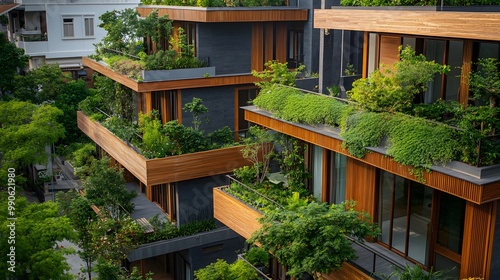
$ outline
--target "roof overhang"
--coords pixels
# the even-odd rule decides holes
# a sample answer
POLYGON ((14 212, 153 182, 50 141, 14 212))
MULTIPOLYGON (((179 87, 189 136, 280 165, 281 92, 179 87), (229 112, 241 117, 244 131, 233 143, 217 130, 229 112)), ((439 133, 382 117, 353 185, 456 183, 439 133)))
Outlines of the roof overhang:
POLYGON ((334 8, 330 9, 316 9, 314 12, 314 27, 317 28, 371 32, 401 34, 450 38, 482 40, 500 41, 500 17, 498 12, 467 12, 424 10, 383 9, 351 8, 334 8))
POLYGON ((0 15, 8 12, 14 9, 19 6, 21 5, 19 4, 14 3, 10 4, 0 4, 0 15))
POLYGON ((207 8, 197 7, 175 6, 154 5, 150 6, 141 6, 136 9, 144 18, 154 10, 158 10, 158 16, 168 15, 169 19, 179 21, 202 22, 263 22, 286 21, 307 21, 308 17, 308 10, 306 9, 286 6, 272 7, 263 7, 241 8, 232 7, 228 8, 207 8))

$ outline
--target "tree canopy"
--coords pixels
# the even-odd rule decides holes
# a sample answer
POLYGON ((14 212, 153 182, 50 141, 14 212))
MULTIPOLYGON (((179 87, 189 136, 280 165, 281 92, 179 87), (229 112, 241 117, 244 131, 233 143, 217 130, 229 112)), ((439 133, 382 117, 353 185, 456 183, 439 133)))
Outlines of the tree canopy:
POLYGON ((352 236, 360 240, 367 236, 374 236, 378 235, 378 229, 367 214, 355 211, 353 202, 329 205, 325 203, 312 202, 306 206, 302 206, 292 210, 279 210, 266 212, 260 222, 263 226, 255 232, 249 242, 259 244, 267 251, 277 258, 280 263, 288 268, 287 274, 293 277, 300 277, 304 272, 316 277, 320 273, 328 274, 333 270, 340 268, 344 261, 357 258, 355 252, 346 236, 352 236))
POLYGON ((24 50, 16 47, 17 46, 13 43, 8 42, 4 34, 0 32, 0 53, 2 54, 0 57, 0 97, 12 91, 14 87, 13 81, 18 72, 18 70, 24 68, 28 63, 28 56, 24 54, 24 50))
MULTIPOLYGON (((30 279, 51 280, 74 279, 67 272, 70 268, 65 259, 64 255, 70 251, 63 249, 54 249, 57 241, 61 241, 65 239, 72 239, 74 236, 74 231, 68 218, 59 216, 59 208, 57 203, 49 202, 39 204, 27 202, 26 198, 22 197, 15 197, 15 234, 15 244, 9 244, 3 240, 0 244, 0 252, 11 252, 11 246, 15 247, 15 272, 9 271, 8 257, 7 254, 1 254, 0 259, 0 274, 3 279, 12 279, 12 275, 19 279, 30 279)), ((8 207, 0 207, 0 236, 6 237, 10 235, 8 224, 13 221, 8 220, 8 207)), ((6 206, 8 202, 6 192, 3 192, 0 196, 0 204, 6 206)))
POLYGON ((8 102, 0 102, 0 151, 2 154, 2 164, 4 168, 14 168, 25 167, 34 163, 42 164, 47 162, 47 157, 45 151, 45 146, 51 144, 64 137, 64 127, 56 119, 62 115, 62 111, 54 106, 43 104, 38 106, 31 103, 12 100, 8 102))

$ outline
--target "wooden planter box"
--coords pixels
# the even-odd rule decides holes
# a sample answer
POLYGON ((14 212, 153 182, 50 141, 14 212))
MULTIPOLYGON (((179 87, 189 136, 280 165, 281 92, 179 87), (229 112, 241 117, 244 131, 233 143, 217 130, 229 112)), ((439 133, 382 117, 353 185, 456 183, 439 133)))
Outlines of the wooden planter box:
POLYGON ((260 229, 261 225, 257 220, 262 217, 262 213, 244 203, 240 200, 222 190, 225 187, 213 188, 214 217, 246 239, 251 237, 252 233, 260 229))
POLYGON ((237 146, 194 153, 155 159, 147 159, 136 151, 131 144, 123 141, 117 137, 99 123, 91 120, 82 111, 77 112, 78 127, 98 145, 125 168, 147 186, 199 178, 229 173, 236 168, 251 164, 249 160, 244 159, 240 151, 243 146, 237 146))

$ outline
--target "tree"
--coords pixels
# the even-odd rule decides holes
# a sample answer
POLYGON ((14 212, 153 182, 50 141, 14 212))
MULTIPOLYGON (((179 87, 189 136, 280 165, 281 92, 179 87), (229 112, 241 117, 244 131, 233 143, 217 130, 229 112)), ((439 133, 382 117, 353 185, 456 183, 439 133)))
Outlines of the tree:
POLYGON ((137 195, 135 192, 129 192, 125 187, 125 181, 122 172, 109 165, 109 158, 104 158, 100 160, 94 160, 90 168, 90 175, 87 177, 82 185, 86 193, 85 197, 91 201, 95 205, 106 209, 102 209, 110 212, 114 218, 119 218, 122 206, 129 213, 133 211, 133 205, 130 200, 137 195))
POLYGON ((87 86, 84 80, 79 80, 75 81, 71 81, 63 85, 62 89, 57 95, 55 101, 55 106, 63 111, 63 114, 57 119, 64 127, 66 132, 66 136, 61 143, 68 145, 72 143, 85 141, 88 139, 78 127, 76 113, 78 104, 88 96, 87 86))
POLYGON ((251 126, 249 130, 251 137, 245 139, 245 146, 241 150, 243 157, 253 163, 253 167, 256 172, 256 183, 261 184, 264 180, 269 169, 270 162, 273 155, 274 145, 274 136, 267 131, 256 126, 251 126))
MULTIPOLYGON (((0 274, 3 279, 28 279, 59 280, 74 279, 68 274, 69 266, 66 262, 64 255, 71 252, 67 249, 54 249, 56 242, 66 239, 70 240, 74 238, 74 231, 68 218, 59 216, 59 208, 57 203, 49 202, 40 204, 27 202, 26 198, 15 196, 15 221, 6 219, 11 216, 6 207, 0 207, 0 217, 1 221, 0 232, 2 239, 0 246, 1 252, 7 252, 0 255, 0 274), (8 270, 10 258, 6 253, 13 252, 15 255, 15 267, 14 272, 8 270), (10 244, 2 237, 12 236, 11 229, 14 229, 14 241, 10 244), (13 223, 15 227, 7 227, 13 223)), ((0 194, 0 205, 8 205, 7 191, 0 194)))
POLYGON ((490 107, 497 107, 497 100, 500 96, 500 73, 499 68, 500 62, 495 58, 480 58, 476 64, 477 66, 477 70, 472 72, 469 77, 469 81, 470 91, 474 94, 471 99, 475 100, 477 99, 488 98, 490 107))
POLYGON ((29 101, 35 104, 40 104, 44 102, 51 102, 55 101, 58 95, 63 89, 65 86, 67 81, 69 81, 69 77, 63 73, 57 64, 44 64, 42 67, 29 71, 25 76, 19 75, 15 77, 16 88, 14 95, 19 101, 29 101))
POLYGON ((263 72, 258 72, 252 69, 252 74, 253 76, 261 79, 261 81, 254 83, 262 89, 275 84, 279 84, 289 86, 295 86, 296 76, 304 70, 306 66, 301 65, 293 70, 288 69, 287 63, 281 63, 274 61, 269 61, 264 64, 266 68, 263 72))
POLYGON ((149 36, 157 48, 161 48, 161 42, 169 39, 172 33, 173 29, 172 22, 167 15, 161 16, 163 17, 158 17, 158 12, 159 11, 155 10, 149 14, 145 19, 139 22, 139 29, 138 33, 145 36, 149 36))
POLYGON ((3 33, 0 33, 0 53, 2 54, 0 57, 0 65, 3 65, 0 68, 0 99, 4 98, 4 95, 13 91, 13 84, 12 82, 17 74, 19 69, 21 69, 27 66, 29 57, 24 54, 24 50, 16 47, 14 43, 9 43, 3 33))
POLYGON ((203 100, 199 98, 193 97, 192 101, 190 102, 185 104, 182 109, 186 112, 191 112, 193 116, 193 121, 192 119, 193 127, 195 130, 199 130, 200 125, 204 122, 208 122, 208 117, 202 118, 199 116, 208 112, 208 108, 204 105, 203 104, 203 100))
POLYGON ((346 236, 353 236, 360 240, 367 236, 376 236, 380 230, 371 221, 370 217, 366 214, 355 211, 353 202, 329 205, 322 203, 313 202, 305 206, 299 207, 292 210, 278 210, 266 212, 260 222, 263 226, 255 232, 249 242, 260 244, 262 248, 277 258, 280 263, 288 268, 288 274, 293 277, 298 277, 305 272, 317 278, 317 273, 327 274, 336 269, 340 268, 343 262, 356 257, 355 252, 346 236))
POLYGON ((89 233, 91 228, 91 223, 96 217, 96 216, 91 207, 91 203, 75 191, 69 191, 67 192, 58 192, 56 196, 57 200, 61 207, 61 212, 70 219, 72 225, 75 230, 76 236, 76 244, 80 249, 77 253, 85 263, 85 270, 88 276, 88 279, 92 279, 92 265, 96 258, 97 257, 94 252, 94 245, 92 242, 92 237, 89 233))
POLYGON ((115 10, 104 13, 99 18, 102 22, 98 25, 106 31, 106 35, 102 41, 103 47, 124 52, 130 52, 137 55, 138 51, 136 48, 143 38, 139 38, 137 31, 139 26, 139 13, 134 9, 128 8, 121 11, 115 10))
MULTIPOLYGON (((47 163, 47 156, 45 150, 46 146, 56 142, 60 139, 64 137, 64 128, 61 124, 57 122, 57 118, 62 115, 62 111, 55 107, 50 105, 37 105, 27 102, 12 101, 6 102, 0 102, 0 148, 3 174, 0 178, 6 174, 5 170, 8 168, 14 168, 19 170, 32 164, 43 164, 47 163)), ((1 181, 6 182, 6 180, 1 181)))

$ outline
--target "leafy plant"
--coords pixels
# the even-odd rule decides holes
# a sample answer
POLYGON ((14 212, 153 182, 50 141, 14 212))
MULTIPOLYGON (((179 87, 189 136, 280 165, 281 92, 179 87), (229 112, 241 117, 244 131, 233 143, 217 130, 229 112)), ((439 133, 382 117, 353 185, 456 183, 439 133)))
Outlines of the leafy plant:
POLYGON ((270 256, 270 254, 260 247, 256 246, 253 246, 252 248, 245 253, 245 259, 253 265, 258 267, 261 266, 266 266, 266 268, 269 264, 270 256))
POLYGON ((497 58, 480 58, 476 64, 477 70, 471 73, 468 80, 471 92, 474 93, 473 97, 471 99, 475 100, 479 100, 485 98, 489 99, 489 103, 490 107, 497 107, 497 100, 500 96, 500 73, 499 69, 500 63, 497 58))
POLYGON ((402 270, 398 268, 394 267, 392 272, 383 279, 393 279, 393 277, 397 277, 397 279, 402 280, 442 280, 453 279, 453 277, 449 276, 449 270, 433 271, 432 267, 429 272, 424 271, 420 265, 415 265, 411 266, 405 263, 405 267, 402 270))
POLYGON ((415 96, 426 91, 428 83, 433 80, 435 74, 441 74, 449 72, 449 66, 441 65, 433 61, 427 61, 424 55, 416 55, 414 50, 408 46, 404 48, 400 47, 400 60, 394 63, 393 70, 387 69, 373 71, 366 79, 359 79, 354 82, 352 90, 347 92, 350 99, 358 103, 359 107, 374 111, 391 111, 402 112, 408 110, 412 106, 415 96))
POLYGON ((269 61, 264 64, 265 70, 261 72, 257 72, 256 70, 251 71, 253 76, 261 79, 261 81, 254 83, 258 86, 262 88, 275 84, 280 84, 290 86, 294 86, 296 80, 296 76, 300 73, 305 69, 305 65, 300 65, 300 66, 292 70, 289 69, 287 63, 282 63, 272 60, 274 61, 269 61))
POLYGON ((203 106, 203 101, 201 98, 193 97, 192 101, 187 103, 183 106, 183 111, 192 113, 193 117, 192 123, 195 130, 199 130, 200 125, 205 122, 205 123, 208 122, 208 117, 200 118, 200 115, 204 114, 208 112, 208 108, 204 105, 203 106))
POLYGON ((273 151, 274 147, 273 142, 274 137, 266 130, 260 128, 256 126, 251 126, 249 130, 251 137, 245 139, 245 147, 241 149, 244 158, 252 162, 253 166, 256 171, 256 183, 261 184, 264 180, 267 172, 268 172, 271 159, 273 155, 273 151))
POLYGON ((349 63, 348 63, 344 71, 344 75, 347 76, 352 76, 357 74, 357 70, 354 65, 355 64, 349 63))
POLYGON ((233 145, 235 143, 233 135, 233 131, 227 126, 225 126, 222 128, 214 131, 208 134, 207 136, 210 140, 211 143, 216 147, 221 147, 233 145))
POLYGON ((385 114, 370 112, 361 112, 349 116, 346 120, 346 124, 341 135, 344 139, 342 146, 343 148, 347 148, 350 154, 361 159, 365 155, 367 151, 365 147, 378 147, 380 144, 382 139, 387 133, 387 122, 388 118, 385 114))
POLYGON ((356 258, 355 252, 345 235, 353 236, 361 240, 367 236, 376 236, 379 232, 378 226, 370 222, 371 218, 366 214, 355 211, 353 202, 329 205, 321 203, 312 202, 306 206, 297 208, 292 211, 287 210, 267 211, 260 221, 262 227, 254 233, 249 242, 260 244, 262 248, 277 258, 280 263, 288 268, 287 274, 293 277, 300 277, 304 272, 314 276, 317 272, 327 274, 341 266, 344 261, 356 258))
POLYGON ((218 280, 222 279, 241 280, 258 280, 259 278, 256 271, 243 260, 238 260, 232 264, 228 264, 225 260, 219 259, 214 263, 210 264, 204 268, 194 271, 195 279, 200 280, 218 280))

